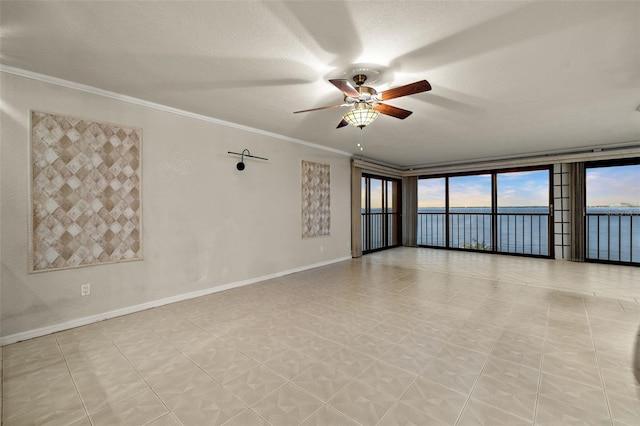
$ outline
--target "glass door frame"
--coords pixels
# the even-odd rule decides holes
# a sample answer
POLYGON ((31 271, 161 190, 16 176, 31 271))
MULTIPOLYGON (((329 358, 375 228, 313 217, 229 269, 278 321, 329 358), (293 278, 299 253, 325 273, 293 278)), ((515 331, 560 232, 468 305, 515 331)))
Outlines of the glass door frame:
POLYGON ((367 173, 362 173, 361 188, 364 192, 364 206, 361 202, 361 230, 362 252, 364 254, 396 247, 402 245, 402 181, 401 179, 367 173), (381 208, 381 212, 373 212, 371 205, 371 179, 382 180, 381 208), (388 195, 389 185, 393 191, 392 198, 392 204, 389 208, 388 195), (374 237, 378 237, 380 242, 374 241, 374 237))
POLYGON ((587 170, 592 169, 623 166, 640 165, 640 157, 635 157, 631 158, 594 161, 584 163, 583 188, 583 209, 581 217, 583 222, 581 225, 583 232, 583 250, 585 262, 610 264, 640 267, 640 262, 633 261, 633 229, 634 217, 638 217, 638 214, 624 215, 618 215, 590 213, 587 210, 588 187, 587 186, 587 170), (618 234, 618 259, 611 259, 611 244, 610 240, 611 228, 611 218, 617 216, 618 230, 620 233, 620 228, 623 218, 629 217, 630 227, 630 248, 629 261, 621 260, 621 236, 618 234), (589 223, 592 219, 597 221, 598 232, 597 230, 598 240, 596 250, 596 257, 590 257, 590 242, 589 223), (599 240, 601 215, 606 221, 606 227, 608 228, 606 258, 600 256, 600 244, 599 240))
POLYGON ((417 179, 445 178, 445 246, 418 244, 422 247, 456 250, 475 251, 489 253, 522 256, 527 257, 550 258, 554 258, 554 242, 553 225, 554 209, 553 204, 554 200, 553 193, 553 169, 551 165, 544 165, 540 166, 523 167, 488 170, 421 176, 417 179), (499 219, 503 213, 499 213, 498 196, 498 176, 505 173, 518 172, 525 172, 528 171, 548 171, 548 180, 549 184, 548 195, 548 203, 549 210, 546 228, 547 234, 547 254, 533 254, 498 250, 499 230, 499 219), (491 239, 491 243, 481 249, 472 247, 466 248, 461 248, 452 244, 451 223, 450 224, 452 215, 450 201, 450 178, 465 176, 480 176, 483 175, 491 175, 491 208, 490 213, 491 228, 490 233, 491 239))

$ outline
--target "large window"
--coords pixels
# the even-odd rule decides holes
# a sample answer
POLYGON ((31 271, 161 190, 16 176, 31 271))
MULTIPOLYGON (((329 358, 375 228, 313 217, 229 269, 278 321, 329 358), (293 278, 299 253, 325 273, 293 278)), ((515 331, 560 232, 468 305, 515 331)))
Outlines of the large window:
POLYGON ((625 162, 612 162, 587 164, 585 169, 586 179, 585 239, 587 260, 632 264, 640 264, 640 159, 625 162))
POLYGON ((392 247, 399 245, 401 237, 400 216, 400 181, 393 179, 375 176, 363 175, 362 179, 361 208, 362 221, 361 221, 362 249, 364 253, 392 247))
POLYGON ((497 173, 497 251, 502 252, 549 256, 549 226, 550 186, 548 170, 533 170, 529 171, 497 173))
POLYGON ((476 250, 548 257, 551 253, 550 228, 550 168, 486 172, 479 174, 461 175, 421 178, 418 184, 418 216, 417 239, 418 245, 456 249, 476 250))
POLYGON ((491 231, 492 211, 492 177, 488 174, 481 175, 459 176, 449 178, 449 209, 448 213, 449 225, 449 237, 450 247, 480 250, 492 250, 492 235, 491 231))
POLYGON ((446 247, 446 178, 434 178, 432 179, 422 179, 418 181, 418 211, 417 234, 417 243, 421 245, 439 247, 446 247))

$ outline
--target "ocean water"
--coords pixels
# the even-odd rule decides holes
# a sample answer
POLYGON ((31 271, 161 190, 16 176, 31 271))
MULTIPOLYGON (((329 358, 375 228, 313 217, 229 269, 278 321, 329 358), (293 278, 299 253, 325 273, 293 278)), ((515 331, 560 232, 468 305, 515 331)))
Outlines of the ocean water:
MULTIPOLYGON (((498 215, 497 251, 502 252, 548 256, 549 223, 548 208, 544 207, 528 207, 526 208, 499 208, 498 215)), ((467 248, 481 250, 490 250, 492 245, 491 222, 491 208, 473 208, 450 208, 450 247, 467 248)), ((445 224, 446 217, 444 208, 420 208, 419 212, 417 232, 418 238, 418 244, 444 247, 446 245, 445 224)))
MULTIPOLYGON (((640 207, 588 207, 586 211, 586 254, 588 259, 640 263, 640 207)), ((549 254, 549 219, 547 207, 508 207, 498 209, 498 221, 497 248, 499 252, 539 255, 545 256, 549 254)), ((477 249, 491 249, 491 208, 469 208, 452 208, 450 216, 450 245, 454 247, 477 249)), ((417 229, 417 241, 419 245, 439 246, 444 247, 446 243, 445 226, 446 217, 444 208, 420 208, 417 229)), ((373 209, 368 225, 372 229, 380 229, 384 218, 379 209, 373 209)), ((372 249, 382 247, 382 232, 374 232, 373 237, 369 242, 372 249)), ((392 220, 388 218, 388 227, 392 227, 392 220)))

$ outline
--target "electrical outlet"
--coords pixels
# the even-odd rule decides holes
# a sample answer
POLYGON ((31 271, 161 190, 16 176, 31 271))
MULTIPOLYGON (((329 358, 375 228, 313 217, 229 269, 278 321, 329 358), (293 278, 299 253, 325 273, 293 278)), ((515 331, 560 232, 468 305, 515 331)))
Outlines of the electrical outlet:
POLYGON ((81 296, 86 296, 90 295, 90 284, 89 283, 81 285, 81 296))

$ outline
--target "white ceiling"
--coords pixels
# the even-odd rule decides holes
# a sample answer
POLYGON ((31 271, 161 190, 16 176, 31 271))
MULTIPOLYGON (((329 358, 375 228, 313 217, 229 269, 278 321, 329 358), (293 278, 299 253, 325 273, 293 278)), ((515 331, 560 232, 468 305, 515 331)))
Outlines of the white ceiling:
POLYGON ((640 141, 640 31, 640 2, 591 1, 587 2, 328 1, 324 2, 171 1, 167 2, 61 2, 1 1, 0 6, 0 64, 71 81, 310 142, 400 166, 420 166, 612 146, 625 146, 640 141), (415 113, 403 121, 383 115, 363 131, 364 152, 357 151, 358 128, 335 129, 346 109, 331 109, 295 115, 293 111, 340 103, 343 95, 326 79, 351 77, 352 70, 361 66, 378 71, 377 82, 372 84, 378 91, 424 79, 432 83, 432 91, 387 102, 415 113))

